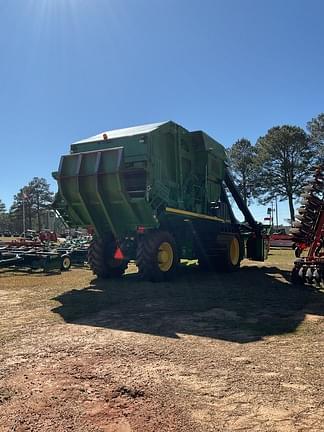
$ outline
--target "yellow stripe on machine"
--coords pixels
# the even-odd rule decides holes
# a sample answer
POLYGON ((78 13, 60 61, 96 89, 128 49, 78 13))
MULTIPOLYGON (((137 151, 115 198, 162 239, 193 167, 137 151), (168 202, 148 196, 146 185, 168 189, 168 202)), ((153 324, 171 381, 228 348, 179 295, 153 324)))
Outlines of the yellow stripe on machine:
POLYGON ((182 210, 174 208, 166 207, 166 209, 165 209, 167 213, 172 213, 185 216, 197 218, 205 219, 222 222, 222 223, 226 222, 224 220, 215 216, 210 216, 203 214, 193 212, 189 211, 182 210))

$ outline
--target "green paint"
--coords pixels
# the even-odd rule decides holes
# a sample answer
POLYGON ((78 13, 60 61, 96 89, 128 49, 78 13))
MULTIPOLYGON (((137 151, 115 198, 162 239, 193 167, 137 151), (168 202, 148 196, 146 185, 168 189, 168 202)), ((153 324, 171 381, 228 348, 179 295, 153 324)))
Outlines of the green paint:
POLYGON ((59 193, 56 202, 56 207, 69 218, 73 225, 93 226, 100 237, 111 230, 118 239, 134 232, 139 225, 148 228, 157 228, 163 216, 163 209, 167 206, 199 213, 209 214, 210 202, 220 200, 220 184, 223 179, 226 156, 222 146, 203 132, 191 132, 170 121, 159 125, 151 130, 143 133, 134 128, 135 135, 129 135, 129 129, 125 129, 125 137, 122 129, 115 139, 114 132, 107 133, 108 139, 98 136, 93 139, 77 143, 71 145, 71 154, 62 156, 59 170, 55 174, 59 187, 59 193))

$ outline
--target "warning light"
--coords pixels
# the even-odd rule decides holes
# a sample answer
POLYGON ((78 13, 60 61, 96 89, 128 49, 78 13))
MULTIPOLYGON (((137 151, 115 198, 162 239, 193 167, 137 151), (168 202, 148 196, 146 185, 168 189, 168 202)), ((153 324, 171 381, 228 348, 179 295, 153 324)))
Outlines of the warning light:
POLYGON ((118 247, 115 252, 114 257, 114 259, 119 260, 123 260, 125 258, 120 248, 118 247))
POLYGON ((145 227, 141 226, 138 226, 137 228, 137 232, 140 234, 144 234, 145 230, 145 227))

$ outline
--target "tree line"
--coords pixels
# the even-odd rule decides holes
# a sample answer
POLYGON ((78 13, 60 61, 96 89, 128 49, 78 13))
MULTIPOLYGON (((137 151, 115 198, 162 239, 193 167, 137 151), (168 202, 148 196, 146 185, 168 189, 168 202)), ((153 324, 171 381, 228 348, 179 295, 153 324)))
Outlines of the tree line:
POLYGON ((13 203, 8 211, 7 211, 4 203, 0 199, 0 230, 7 230, 12 232, 16 232, 20 234, 23 230, 24 224, 23 220, 25 219, 25 229, 32 229, 40 231, 48 225, 49 209, 50 211, 53 200, 54 194, 50 189, 48 182, 44 178, 34 177, 29 183, 20 189, 18 193, 14 196, 13 203))
POLYGON ((291 221, 295 221, 294 201, 298 199, 315 165, 324 163, 324 112, 307 122, 306 129, 291 125, 274 126, 263 136, 259 137, 254 146, 247 138, 242 138, 235 142, 227 151, 231 169, 246 204, 248 204, 254 199, 261 204, 267 204, 276 199, 288 202, 290 217, 291 221))

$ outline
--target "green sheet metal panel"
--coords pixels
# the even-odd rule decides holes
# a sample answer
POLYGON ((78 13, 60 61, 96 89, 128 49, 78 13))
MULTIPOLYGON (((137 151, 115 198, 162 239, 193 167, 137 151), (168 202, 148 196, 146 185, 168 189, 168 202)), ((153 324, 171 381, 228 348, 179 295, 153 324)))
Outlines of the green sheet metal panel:
POLYGON ((109 218, 109 222, 111 230, 117 237, 124 235, 138 225, 139 222, 130 203, 122 184, 120 176, 120 172, 123 158, 123 148, 120 147, 116 149, 104 150, 98 153, 99 157, 98 162, 98 167, 96 181, 98 194, 100 198, 102 207, 109 218))
POLYGON ((89 152, 85 153, 80 153, 81 160, 80 167, 78 174, 78 180, 79 192, 84 206, 91 219, 91 223, 95 228, 97 232, 103 235, 110 231, 110 224, 109 215, 105 212, 97 191, 97 182, 98 160, 100 156, 100 152, 89 152))
POLYGON ((155 123, 155 124, 106 132, 75 143, 71 145, 71 154, 63 157, 58 175, 59 191, 67 204, 68 212, 74 220, 81 220, 84 225, 93 225, 98 234, 103 235, 108 229, 119 237, 135 230, 138 224, 149 228, 158 226, 159 211, 167 206, 197 212, 208 213, 209 203, 220 198, 220 186, 224 173, 225 152, 222 146, 203 132, 191 132, 173 122, 155 123), (129 170, 141 169, 143 174, 143 182, 128 175, 129 170), (132 184, 141 184, 142 194, 133 194, 132 184))
POLYGON ((111 139, 95 142, 88 142, 77 144, 71 144, 71 153, 76 153, 92 151, 99 151, 112 148, 120 147, 124 147, 125 151, 125 156, 130 160, 134 161, 143 159, 143 157, 147 155, 147 141, 145 136, 137 136, 133 137, 130 137, 111 139))
POLYGON ((123 164, 123 147, 119 147, 100 151, 86 152, 63 156, 61 162, 57 178, 59 185, 59 190, 64 199, 75 214, 84 224, 93 226, 98 235, 103 236, 109 232, 113 232, 116 237, 121 237, 135 230, 138 225, 143 225, 149 227, 155 227, 157 222, 152 215, 152 211, 145 199, 130 200, 124 188, 121 176, 123 164))
POLYGON ((68 204, 71 216, 75 215, 77 219, 82 221, 84 225, 91 225, 92 223, 91 219, 85 207, 84 207, 82 199, 79 193, 78 179, 78 175, 81 158, 80 153, 75 155, 70 155, 62 156, 58 173, 57 177, 59 188, 59 192, 64 199, 68 204))

